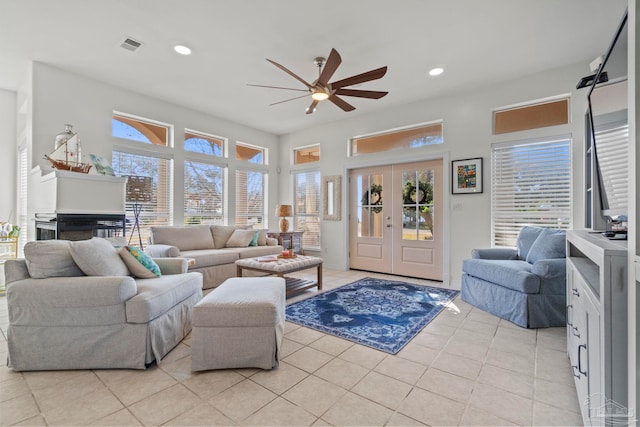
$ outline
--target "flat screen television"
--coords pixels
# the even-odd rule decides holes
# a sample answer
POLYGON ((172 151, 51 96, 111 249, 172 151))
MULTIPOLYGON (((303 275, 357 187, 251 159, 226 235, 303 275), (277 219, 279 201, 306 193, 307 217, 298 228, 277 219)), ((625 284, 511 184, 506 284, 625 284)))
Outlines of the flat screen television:
POLYGON ((600 76, 607 72, 608 82, 592 84, 588 94, 587 131, 587 138, 591 138, 591 145, 596 167, 595 180, 599 195, 598 200, 601 215, 605 218, 607 226, 603 233, 607 237, 613 239, 626 239, 628 207, 628 145, 629 141, 628 118, 627 51, 627 14, 625 13, 606 54, 594 77, 594 82, 601 82, 600 76))

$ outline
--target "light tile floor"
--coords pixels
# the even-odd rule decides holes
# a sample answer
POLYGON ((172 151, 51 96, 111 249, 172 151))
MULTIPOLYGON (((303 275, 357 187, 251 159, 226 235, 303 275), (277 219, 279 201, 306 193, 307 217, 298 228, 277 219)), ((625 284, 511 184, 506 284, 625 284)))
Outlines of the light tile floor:
MULTIPOLYGON (((395 356, 287 322, 280 367, 272 372, 250 369, 190 372, 189 336, 158 364, 143 371, 117 370, 31 372, 18 373, 4 366, 0 367, 0 425, 100 425, 104 426, 163 425, 370 425, 374 426, 467 425, 582 425, 580 410, 566 353, 565 328, 526 330, 470 306, 458 299, 395 356)), ((325 289, 331 289, 366 276, 383 277, 436 286, 440 283, 361 272, 324 270, 325 289)), ((6 297, 0 298, 0 358, 6 361, 7 349, 6 335, 8 320, 6 297)), ((294 298, 290 302, 316 294, 314 290, 294 298)))

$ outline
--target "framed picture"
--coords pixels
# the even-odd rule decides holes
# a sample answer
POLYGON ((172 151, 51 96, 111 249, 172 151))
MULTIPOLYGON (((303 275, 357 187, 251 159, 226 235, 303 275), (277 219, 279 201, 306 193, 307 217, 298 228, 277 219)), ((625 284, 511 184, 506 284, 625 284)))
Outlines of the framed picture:
POLYGON ((483 158, 471 158, 473 159, 452 160, 452 194, 458 194, 483 193, 483 158))

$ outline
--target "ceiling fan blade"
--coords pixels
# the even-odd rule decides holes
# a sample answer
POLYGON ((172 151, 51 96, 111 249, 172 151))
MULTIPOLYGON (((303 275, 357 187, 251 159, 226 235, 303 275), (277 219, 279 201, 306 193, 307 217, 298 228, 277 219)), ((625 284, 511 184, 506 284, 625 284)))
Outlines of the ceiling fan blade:
POLYGON ((266 60, 271 63, 296 79, 305 85, 308 89, 312 90, 313 88, 311 85, 291 71, 289 70, 285 67, 269 59, 266 60))
POLYGON ((317 105, 319 101, 315 100, 313 100, 313 101, 307 109, 306 112, 306 114, 311 114, 314 112, 317 105))
POLYGON ((326 86, 338 67, 341 63, 341 58, 339 54, 336 50, 332 48, 328 58, 325 63, 317 82, 322 86, 326 86))
POLYGON ((355 110, 355 107, 345 101, 334 94, 327 99, 343 110, 347 112, 355 110))
POLYGON ((268 105, 271 106, 279 104, 290 101, 306 97, 310 96, 307 94, 304 95, 288 99, 281 101, 276 102, 271 104, 268 105))
POLYGON ((348 89, 344 89, 342 88, 335 91, 335 95, 349 96, 374 99, 379 99, 385 96, 389 92, 375 91, 362 90, 348 89))
POLYGON ((382 78, 386 74, 387 66, 386 66, 373 70, 360 74, 353 76, 331 83, 331 88, 335 90, 344 87, 365 82, 382 78))
POLYGON ((280 89, 296 91, 307 92, 308 94, 309 90, 305 89, 291 88, 285 87, 271 86, 263 85, 251 84, 247 84, 247 86, 258 87, 269 88, 280 89))

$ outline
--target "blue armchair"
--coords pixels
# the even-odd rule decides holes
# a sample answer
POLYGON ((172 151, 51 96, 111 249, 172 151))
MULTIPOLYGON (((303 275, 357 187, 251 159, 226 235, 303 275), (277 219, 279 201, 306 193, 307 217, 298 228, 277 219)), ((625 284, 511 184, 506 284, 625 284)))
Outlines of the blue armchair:
POLYGON ((522 228, 518 236, 516 248, 501 248, 473 249, 471 259, 464 260, 461 287, 461 296, 462 300, 492 314, 525 328, 539 328, 566 325, 566 262, 565 232, 561 230, 527 226, 522 228))

